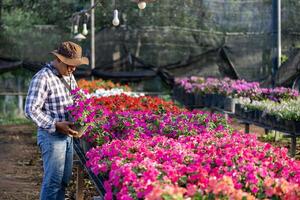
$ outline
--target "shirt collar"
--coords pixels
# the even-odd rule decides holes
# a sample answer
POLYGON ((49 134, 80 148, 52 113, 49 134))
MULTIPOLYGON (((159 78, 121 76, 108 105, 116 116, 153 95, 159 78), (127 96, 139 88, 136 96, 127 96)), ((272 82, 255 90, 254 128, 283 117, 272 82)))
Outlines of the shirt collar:
POLYGON ((62 77, 59 73, 57 69, 50 63, 48 63, 47 62, 46 67, 52 71, 56 76, 61 77, 62 77))

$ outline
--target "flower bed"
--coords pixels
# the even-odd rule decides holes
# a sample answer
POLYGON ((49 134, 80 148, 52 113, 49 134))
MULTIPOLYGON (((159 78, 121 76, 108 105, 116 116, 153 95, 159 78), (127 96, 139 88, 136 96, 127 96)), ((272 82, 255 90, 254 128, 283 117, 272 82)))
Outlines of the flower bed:
MULTIPOLYGON (((106 177, 105 188, 107 193, 105 197, 110 200, 113 195, 119 199, 128 198, 128 199, 141 198, 152 199, 148 196, 156 195, 153 190, 163 191, 166 186, 177 189, 184 198, 193 197, 219 197, 238 198, 248 197, 265 198, 278 197, 276 198, 300 197, 300 187, 299 164, 288 157, 286 149, 273 148, 271 145, 258 142, 254 135, 244 135, 238 132, 231 133, 226 131, 207 131, 195 136, 185 136, 174 139, 163 136, 155 136, 151 138, 131 138, 123 140, 114 140, 110 143, 104 145, 91 150, 86 154, 89 160, 87 164, 93 171, 96 175, 100 173, 106 177), (219 181, 224 183, 219 185, 219 181)), ((178 194, 170 194, 172 197, 178 194)))
POLYGON ((86 98, 77 91, 73 94, 76 98, 75 104, 70 109, 76 120, 89 126, 84 137, 94 145, 99 145, 86 153, 88 159, 87 166, 91 168, 96 175, 101 174, 105 177, 105 199, 233 199, 300 199, 300 162, 287 157, 287 148, 275 148, 268 144, 259 142, 255 135, 247 134, 232 130, 224 116, 200 111, 188 111, 178 108, 174 104, 150 97, 141 97, 135 98, 122 95, 116 96, 96 98, 86 98))
POLYGON ((155 113, 147 111, 127 111, 119 112, 108 112, 101 116, 101 120, 97 120, 90 129, 90 131, 87 131, 84 137, 91 143, 101 145, 114 139, 125 139, 129 137, 138 138, 152 137, 156 135, 162 135, 172 138, 176 138, 183 136, 196 135, 204 131, 211 130, 225 130, 229 129, 228 123, 224 117, 218 114, 212 114, 200 111, 175 113, 167 112, 169 113, 155 113))
POLYGON ((111 111, 123 111, 128 110, 135 111, 139 110, 148 111, 175 112, 179 112, 180 110, 184 110, 186 109, 181 109, 178 107, 172 102, 168 102, 160 98, 156 97, 144 96, 136 97, 132 97, 125 94, 120 94, 122 95, 117 95, 106 97, 93 98, 93 104, 96 105, 101 105, 105 107, 107 109, 111 111))

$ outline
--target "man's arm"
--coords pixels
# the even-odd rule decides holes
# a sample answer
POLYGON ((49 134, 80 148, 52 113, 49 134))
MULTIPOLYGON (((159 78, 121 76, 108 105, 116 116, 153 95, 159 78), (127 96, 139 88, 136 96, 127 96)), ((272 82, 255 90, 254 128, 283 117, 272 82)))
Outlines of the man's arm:
POLYGON ((30 84, 29 90, 27 96, 25 106, 25 115, 26 117, 31 119, 37 126, 42 128, 44 129, 48 129, 51 133, 56 131, 55 120, 50 116, 42 112, 42 108, 48 95, 49 89, 47 85, 47 83, 46 78, 40 75, 35 75, 30 84))

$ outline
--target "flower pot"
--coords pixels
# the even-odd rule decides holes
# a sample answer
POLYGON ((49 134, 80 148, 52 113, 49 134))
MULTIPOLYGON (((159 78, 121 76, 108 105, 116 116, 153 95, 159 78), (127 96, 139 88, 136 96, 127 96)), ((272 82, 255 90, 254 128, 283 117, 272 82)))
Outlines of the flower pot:
POLYGON ((254 111, 254 121, 256 122, 260 122, 260 119, 262 115, 263 111, 262 110, 258 110, 258 109, 254 111))
POLYGON ((248 120, 253 121, 254 117, 254 111, 252 110, 245 110, 245 118, 248 120))
POLYGON ((177 95, 176 100, 179 101, 182 105, 184 103, 183 100, 184 94, 185 96, 185 92, 184 88, 180 87, 178 87, 177 93, 176 97, 177 95))
POLYGON ((199 108, 204 107, 204 96, 198 93, 196 93, 195 96, 195 106, 199 108))
POLYGON ((248 111, 244 109, 246 108, 242 108, 242 110, 241 117, 245 119, 249 118, 248 117, 248 111))
POLYGON ((223 107, 225 111, 229 111, 230 112, 235 113, 235 111, 236 99, 229 97, 225 97, 223 100, 223 107))
POLYGON ((212 94, 212 102, 211 100, 212 104, 211 102, 211 107, 220 107, 221 103, 222 104, 221 100, 222 96, 218 94, 212 94))
POLYGON ((77 138, 81 138, 83 134, 84 134, 88 127, 88 125, 80 126, 81 125, 76 125, 75 128, 75 130, 79 133, 75 136, 73 137, 77 138))
POLYGON ((211 94, 206 94, 204 97, 204 106, 207 107, 211 107, 212 103, 212 101, 213 95, 211 94))
POLYGON ((224 109, 224 101, 226 97, 226 96, 218 94, 215 95, 216 99, 216 105, 215 106, 221 109, 224 109))
POLYGON ((268 126, 268 124, 266 122, 267 118, 266 117, 266 113, 262 110, 261 109, 261 114, 259 118, 259 121, 258 122, 263 125, 268 126))
POLYGON ((234 112, 236 116, 237 115, 239 117, 241 117, 243 113, 243 108, 242 110, 241 104, 237 103, 239 104, 235 104, 234 112))
POLYGON ((300 121, 294 121, 294 131, 296 135, 300 135, 300 121))
POLYGON ((264 116, 263 114, 260 120, 260 124, 261 123, 266 126, 272 127, 272 123, 270 117, 270 115, 269 114, 265 114, 264 116))
POLYGON ((290 132, 294 132, 295 126, 295 122, 292 120, 284 120, 285 127, 285 131, 286 130, 290 132))
POLYGON ((185 105, 188 107, 193 108, 195 104, 195 97, 194 93, 187 93, 185 96, 185 105))
POLYGON ((178 86, 174 86, 173 91, 173 99, 177 100, 180 96, 179 93, 180 92, 178 86))
POLYGON ((285 121, 281 118, 277 118, 276 116, 275 123, 273 125, 274 127, 280 130, 285 130, 286 129, 285 126, 285 121))
POLYGON ((277 120, 275 116, 273 115, 268 115, 268 122, 271 127, 275 127, 275 125, 277 122, 276 123, 277 120))
POLYGON ((210 94, 211 98, 210 106, 208 107, 212 107, 216 106, 217 100, 216 94, 210 94))

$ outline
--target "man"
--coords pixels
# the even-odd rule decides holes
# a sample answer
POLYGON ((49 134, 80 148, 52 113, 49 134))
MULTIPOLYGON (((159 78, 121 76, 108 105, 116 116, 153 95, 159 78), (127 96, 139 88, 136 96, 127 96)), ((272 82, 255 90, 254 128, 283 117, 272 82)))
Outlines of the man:
POLYGON ((44 173, 42 187, 40 195, 40 200, 60 200, 64 199, 65 193, 65 188, 69 182, 72 174, 73 150, 73 136, 79 133, 72 129, 72 122, 68 121, 68 112, 64 109, 72 103, 72 98, 70 94, 70 89, 74 89, 77 85, 72 73, 74 72, 77 66, 90 63, 87 57, 82 57, 82 50, 80 46, 72 42, 62 42, 58 49, 51 52, 55 57, 53 61, 47 64, 38 72, 34 76, 31 82, 27 96, 25 106, 25 115, 33 121, 37 125, 38 129, 37 142, 41 150, 43 163, 44 173))

